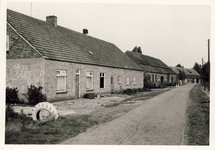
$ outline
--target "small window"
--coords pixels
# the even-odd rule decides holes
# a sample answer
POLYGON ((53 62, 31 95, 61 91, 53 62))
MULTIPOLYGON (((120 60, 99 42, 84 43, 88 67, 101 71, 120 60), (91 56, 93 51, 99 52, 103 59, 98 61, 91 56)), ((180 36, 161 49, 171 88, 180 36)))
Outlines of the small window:
POLYGON ((127 85, 129 85, 129 77, 127 77, 127 85))
POLYGON ((76 71, 75 69, 75 74, 80 74, 80 70, 78 68, 76 71))
POLYGON ((136 83, 136 78, 134 76, 133 81, 134 86, 136 83))
POLYGON ((104 76, 105 78, 104 73, 100 73, 100 88, 104 88, 105 87, 104 84, 105 84, 104 81, 104 76))
POLYGON ((154 83, 154 75, 152 75, 152 83, 154 83))
POLYGON ((86 72, 87 82, 87 90, 92 90, 93 88, 93 72, 86 72))
POLYGON ((119 83, 121 83, 121 76, 118 76, 117 81, 119 83))
POLYGON ((157 75, 155 75, 155 81, 157 84, 157 75))
POLYGON ((66 77, 67 73, 66 75, 66 70, 57 70, 56 74, 57 78, 57 92, 66 92, 66 77))
POLYGON ((111 78, 111 84, 113 84, 113 75, 111 78))
POLYGON ((6 36, 6 51, 9 51, 9 36, 6 36))

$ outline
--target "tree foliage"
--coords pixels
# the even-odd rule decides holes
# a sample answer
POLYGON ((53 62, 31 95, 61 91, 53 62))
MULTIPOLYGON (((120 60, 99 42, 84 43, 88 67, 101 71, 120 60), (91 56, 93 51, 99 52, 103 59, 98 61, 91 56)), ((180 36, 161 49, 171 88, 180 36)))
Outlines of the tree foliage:
POLYGON ((210 82, 210 63, 206 63, 202 66, 201 73, 201 78, 203 81, 204 82, 210 82))
POLYGON ((201 65, 195 62, 193 69, 199 73, 200 75, 201 73, 201 65))
POLYGON ((176 67, 182 67, 181 64, 177 64, 176 67))
POLYGON ((135 46, 132 51, 135 52, 143 54, 142 53, 141 47, 139 47, 135 46))
POLYGON ((179 75, 178 76, 179 80, 183 80, 186 79, 186 75, 184 71, 179 70, 179 75))

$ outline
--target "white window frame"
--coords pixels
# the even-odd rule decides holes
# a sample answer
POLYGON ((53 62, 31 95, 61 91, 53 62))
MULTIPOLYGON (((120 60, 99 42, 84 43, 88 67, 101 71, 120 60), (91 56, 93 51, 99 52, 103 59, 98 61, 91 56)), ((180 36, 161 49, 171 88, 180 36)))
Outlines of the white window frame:
POLYGON ((136 78, 134 76, 133 81, 133 85, 137 84, 136 83, 136 78))
POLYGON ((100 90, 101 89, 105 89, 105 74, 104 72, 102 73, 100 73, 100 77, 99 79, 100 83, 99 81, 100 85, 99 83, 100 90), (103 81, 104 83, 103 82, 104 86, 103 88, 100 87, 101 82, 100 84, 101 81, 100 81, 101 77, 103 77, 104 79, 103 81))
POLYGON ((127 80, 127 85, 129 85, 129 77, 127 77, 126 82, 127 80))
POLYGON ((67 75, 67 71, 65 70, 58 70, 56 71, 57 83, 57 93, 66 92, 67 91, 66 87, 67 75), (58 77, 64 77, 64 85, 62 86, 64 86, 62 90, 59 90, 58 88, 59 84, 58 81, 58 77))
POLYGON ((94 89, 93 82, 94 78, 93 80, 93 72, 89 71, 87 73, 86 71, 86 82, 87 80, 86 85, 86 89, 89 90, 93 90, 94 89), (87 82, 88 79, 87 78, 91 78, 91 86, 88 85, 88 80, 87 82))
POLYGON ((120 85, 121 81, 121 77, 120 74, 117 78, 117 81, 120 85))
POLYGON ((9 36, 7 34, 6 39, 6 51, 9 51, 9 44, 10 46, 9 36))

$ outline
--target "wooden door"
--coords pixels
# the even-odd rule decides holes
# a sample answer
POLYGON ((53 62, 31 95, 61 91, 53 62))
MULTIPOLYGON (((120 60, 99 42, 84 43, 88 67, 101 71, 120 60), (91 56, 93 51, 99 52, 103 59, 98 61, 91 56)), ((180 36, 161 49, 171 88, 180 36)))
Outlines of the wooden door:
POLYGON ((75 77, 75 97, 78 98, 79 98, 79 74, 76 74, 75 77))
POLYGON ((113 95, 114 91, 114 79, 112 75, 111 79, 110 83, 111 81, 111 92, 113 95))

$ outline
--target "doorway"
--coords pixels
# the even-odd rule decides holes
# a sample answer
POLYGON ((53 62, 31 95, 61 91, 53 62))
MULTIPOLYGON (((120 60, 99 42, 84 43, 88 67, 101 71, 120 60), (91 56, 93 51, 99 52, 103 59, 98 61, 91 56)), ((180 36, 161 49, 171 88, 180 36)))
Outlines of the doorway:
POLYGON ((163 83, 164 77, 162 75, 160 81, 161 79, 161 86, 163 83))
POLYGON ((79 98, 80 85, 79 80, 80 82, 80 70, 76 70, 75 75, 75 98, 79 98))

